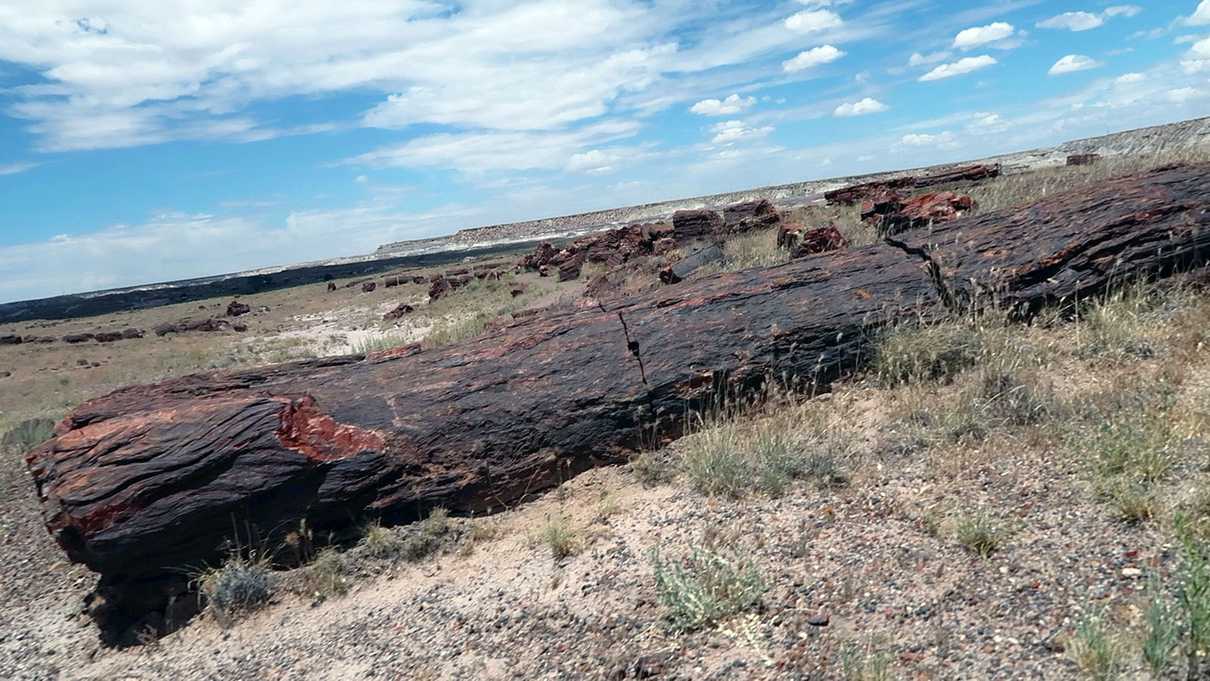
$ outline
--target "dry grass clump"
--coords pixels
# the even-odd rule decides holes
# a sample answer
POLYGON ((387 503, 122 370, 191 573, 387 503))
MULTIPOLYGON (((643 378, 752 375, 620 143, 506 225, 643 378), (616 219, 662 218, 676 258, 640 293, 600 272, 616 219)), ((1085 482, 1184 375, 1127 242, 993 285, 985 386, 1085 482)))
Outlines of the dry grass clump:
POLYGON ((223 565, 203 572, 194 577, 193 583, 197 589, 202 606, 224 627, 229 626, 242 615, 255 610, 268 603, 274 592, 274 579, 268 561, 254 555, 244 556, 237 554, 228 559, 223 565))
POLYGON ((0 439, 0 452, 6 452, 23 453, 48 440, 53 434, 55 423, 51 418, 35 418, 22 421, 3 435, 0 439))
POLYGON ((724 259, 718 271, 735 271, 759 267, 770 267, 789 262, 790 256, 788 251, 778 247, 776 230, 763 230, 730 238, 723 244, 724 259))
POLYGON ((537 539, 549 549, 553 558, 558 561, 571 556, 579 552, 582 546, 580 534, 574 526, 571 519, 564 514, 558 513, 548 517, 546 522, 539 530, 537 539))
POLYGON ((346 557, 333 548, 329 548, 322 551, 301 573, 302 589, 317 603, 348 593, 351 586, 350 567, 346 557))
POLYGON ((778 397, 764 403, 762 412, 735 412, 698 419, 699 431, 681 443, 679 466, 695 490, 706 495, 739 498, 751 492, 760 492, 774 497, 781 496, 796 479, 811 479, 824 486, 843 484, 846 480, 840 462, 847 450, 845 435, 829 423, 825 410, 816 405, 778 397))
POLYGON ((1127 653, 1126 646, 1119 636, 1111 630, 1103 615, 1094 614, 1088 616, 1078 625, 1074 634, 1066 647, 1067 654, 1087 678, 1097 681, 1113 681, 1122 677, 1127 667, 1127 653))
POLYGON ((971 514, 965 514, 958 517, 954 524, 954 537, 964 548, 984 559, 988 558, 1002 547, 1007 533, 1004 528, 985 512, 979 512, 971 514))
POLYGON ((767 588, 764 579, 753 563, 746 559, 708 549, 700 549, 679 560, 665 561, 654 550, 651 556, 658 598, 665 611, 664 618, 674 631, 690 631, 713 624, 727 617, 758 607, 767 588))
POLYGON ((845 681, 889 681, 893 678, 892 665, 893 658, 889 653, 876 647, 875 642, 871 640, 862 644, 850 642, 842 647, 840 653, 841 672, 845 681))

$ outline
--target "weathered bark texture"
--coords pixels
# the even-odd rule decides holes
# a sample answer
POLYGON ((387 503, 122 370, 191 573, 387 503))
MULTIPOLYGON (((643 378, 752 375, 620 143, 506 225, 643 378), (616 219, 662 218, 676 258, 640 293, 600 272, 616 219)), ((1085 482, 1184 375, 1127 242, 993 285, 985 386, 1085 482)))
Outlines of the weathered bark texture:
POLYGON ((724 251, 718 244, 712 244, 676 262, 663 267, 659 272, 659 277, 662 283, 670 285, 680 283, 699 269, 707 265, 719 262, 724 259, 724 251))
POLYGON ((103 574, 102 584, 128 611, 150 606, 131 595, 141 583, 216 558, 234 528, 258 527, 262 537, 297 527, 302 518, 315 530, 348 525, 370 515, 391 522, 412 520, 438 505, 461 513, 498 508, 591 467, 625 460, 642 442, 679 436, 686 411, 702 407, 718 395, 757 390, 767 377, 825 383, 860 366, 876 329, 902 320, 946 315, 946 306, 982 299, 984 291, 1027 309, 1105 288, 1115 279, 1205 263, 1210 242, 1210 165, 1173 168, 1052 197, 1034 206, 957 220, 929 233, 901 235, 898 241, 808 257, 771 269, 726 273, 624 300, 613 308, 545 312, 468 343, 404 356, 313 360, 230 374, 206 374, 122 390, 82 405, 56 427, 56 436, 26 456, 51 532, 71 558, 103 574))

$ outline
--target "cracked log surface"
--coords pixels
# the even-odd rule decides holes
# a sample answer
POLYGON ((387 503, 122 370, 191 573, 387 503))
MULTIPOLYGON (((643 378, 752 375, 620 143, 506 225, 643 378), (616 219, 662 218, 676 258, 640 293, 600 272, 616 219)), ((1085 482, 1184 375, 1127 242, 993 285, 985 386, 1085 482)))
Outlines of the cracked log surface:
POLYGON ((1203 264, 1210 250, 1210 165, 1175 167, 1048 198, 1037 205, 958 220, 930 232, 899 235, 897 241, 800 259, 776 268, 728 273, 627 299, 606 309, 545 312, 468 343, 431 351, 307 361, 230 374, 204 374, 119 391, 83 404, 57 426, 55 437, 26 456, 50 531, 69 555, 103 575, 102 588, 130 614, 157 606, 138 586, 218 557, 233 528, 258 527, 262 538, 297 527, 303 518, 316 530, 350 525, 368 516, 398 523, 419 517, 436 505, 463 512, 496 509, 593 466, 623 461, 642 443, 679 436, 686 411, 701 407, 719 393, 758 389, 767 376, 823 384, 862 365, 876 328, 905 320, 945 315, 947 304, 978 299, 984 290, 1025 309, 1100 290, 1116 280, 1203 264), (617 313, 621 311, 645 367, 646 382, 624 336, 617 313))

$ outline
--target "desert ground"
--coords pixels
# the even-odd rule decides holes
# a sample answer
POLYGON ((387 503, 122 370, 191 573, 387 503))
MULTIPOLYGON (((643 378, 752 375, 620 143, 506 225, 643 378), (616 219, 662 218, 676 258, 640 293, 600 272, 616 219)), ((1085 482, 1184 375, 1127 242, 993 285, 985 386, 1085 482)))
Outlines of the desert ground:
MULTIPOLYGON (((9 431, 0 465, 0 677, 18 679, 849 679, 1193 679, 1210 668, 1210 302, 1204 270, 1153 285, 1134 284, 1022 324, 993 312, 893 330, 880 340, 873 363, 821 394, 771 393, 758 404, 701 415, 690 436, 634 457, 628 465, 593 470, 495 514, 476 517, 435 512, 424 522, 397 527, 365 525, 356 537, 310 541, 303 567, 285 569, 244 554, 196 570, 200 614, 160 638, 150 632, 125 646, 104 645, 83 603, 97 576, 68 561, 46 531, 22 454, 75 405, 126 385, 311 357, 374 353, 414 343, 431 348, 480 335, 530 309, 581 304, 587 284, 603 272, 591 265, 572 281, 513 270, 514 256, 461 266, 499 265, 500 279, 479 279, 430 302, 427 269, 379 276, 373 291, 345 279, 238 298, 251 311, 231 320, 247 327, 155 335, 153 328, 186 318, 225 318, 230 298, 58 322, 39 321, 4 326, 0 335, 54 337, 138 328, 144 336, 105 343, 30 343, 0 347, 0 432, 9 431), (416 308, 396 321, 382 318, 402 303, 416 308), (398 287, 381 285, 391 275, 409 279, 398 287)), ((1105 158, 1091 165, 1033 170, 953 189, 971 195, 981 212, 1026 204, 1046 195, 1174 161, 1210 161, 1204 147, 1173 153, 1105 158)), ((691 276, 785 263, 775 230, 759 230, 726 241, 723 258, 691 276)), ((807 205, 788 209, 785 221, 811 226, 833 223, 852 246, 879 239, 854 208, 807 205)), ((611 291, 616 297, 661 286, 656 261, 636 263, 611 291)), ((671 257, 687 257, 703 245, 686 244, 671 257)))

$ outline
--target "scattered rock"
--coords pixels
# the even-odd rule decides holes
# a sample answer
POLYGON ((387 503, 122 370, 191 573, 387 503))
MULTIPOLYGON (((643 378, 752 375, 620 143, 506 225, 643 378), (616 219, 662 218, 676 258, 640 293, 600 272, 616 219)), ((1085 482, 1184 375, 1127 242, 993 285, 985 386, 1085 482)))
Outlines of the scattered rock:
POLYGON ((231 326, 233 331, 241 333, 248 331, 248 326, 244 323, 238 322, 231 326))
POLYGON ((517 283, 510 287, 510 293, 511 297, 515 298, 520 296, 524 294, 527 289, 525 285, 520 283, 517 283))
POLYGON ((400 304, 395 308, 388 312, 384 316, 384 320, 397 320, 408 314, 412 314, 415 310, 414 307, 408 304, 400 304))
POLYGON ((228 305, 226 311, 226 316, 231 317, 236 317, 251 313, 251 308, 249 305, 232 300, 228 305))
POLYGON ((400 285, 403 281, 398 277, 389 277, 384 280, 384 288, 394 288, 400 285))
POLYGON ((579 278, 585 261, 585 254, 581 252, 571 257, 559 265, 558 272, 558 280, 561 282, 571 281, 579 278))
POLYGON ((538 270, 543 266, 550 264, 557 253, 553 245, 548 242, 541 242, 534 252, 525 256, 518 261, 517 268, 522 271, 531 271, 538 270))
POLYGON ((74 334, 66 335, 62 338, 63 342, 70 344, 79 344, 91 341, 95 338, 95 335, 91 333, 84 333, 82 334, 74 334))
POLYGON ((830 615, 821 612, 809 616, 806 621, 808 625, 819 627, 827 627, 830 623, 830 615))
POLYGON ((337 290, 337 285, 333 282, 328 282, 327 287, 327 291, 329 292, 333 292, 337 290))
POLYGON ((421 285, 426 284, 428 280, 422 275, 416 275, 411 278, 411 282, 417 285, 421 285))
POLYGON ((0 371, 0 379, 8 378, 12 376, 12 373, 9 371, 0 371))
POLYGON ((102 332, 94 334, 94 340, 99 343, 109 343, 118 341, 123 339, 122 331, 117 331, 115 332, 102 332))
POLYGON ((144 337, 145 333, 143 330, 135 328, 127 328, 121 332, 123 339, 140 339, 144 337))
POLYGON ((10 334, 5 335, 0 335, 0 345, 20 345, 23 341, 21 336, 10 334))
POLYGON ((888 192, 876 197, 872 198, 863 203, 861 216, 863 221, 875 228, 881 235, 892 235, 908 230, 954 220, 977 207, 972 197, 951 192, 930 193, 908 198, 893 192, 888 192))
POLYGON ((367 282, 362 285, 361 289, 363 293, 370 293, 375 291, 377 287, 376 282, 367 282))
MULTIPOLYGON (((233 328, 230 323, 223 319, 209 318, 200 320, 185 319, 175 322, 158 325, 153 330, 156 335, 162 337, 170 334, 192 332, 215 332, 233 328)), ((239 324, 245 331, 247 326, 239 324)))
POLYGON ((791 252, 791 258, 798 258, 810 255, 838 250, 849 246, 848 242, 834 225, 807 230, 800 225, 790 225, 778 230, 778 246, 791 252))
POLYGON ((1083 154, 1073 154, 1068 156, 1066 160, 1066 166, 1083 166, 1092 165, 1100 161, 1102 157, 1098 154, 1094 153, 1087 153, 1083 154))

